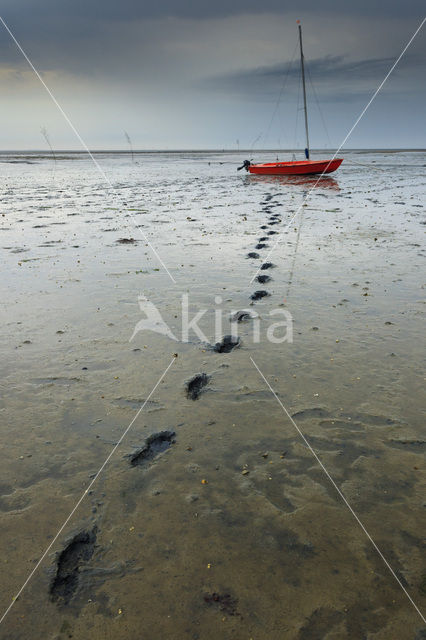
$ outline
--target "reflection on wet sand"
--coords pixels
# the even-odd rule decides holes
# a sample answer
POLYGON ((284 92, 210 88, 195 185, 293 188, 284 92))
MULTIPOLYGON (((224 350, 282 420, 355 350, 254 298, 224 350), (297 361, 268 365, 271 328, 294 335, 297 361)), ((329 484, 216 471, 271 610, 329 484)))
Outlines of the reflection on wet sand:
POLYGON ((290 185, 310 188, 311 189, 330 189, 336 191, 340 191, 339 183, 335 178, 324 176, 322 177, 313 175, 307 176, 301 176, 259 175, 252 174, 245 176, 245 180, 252 182, 259 182, 265 184, 273 184, 280 185, 284 187, 290 185))

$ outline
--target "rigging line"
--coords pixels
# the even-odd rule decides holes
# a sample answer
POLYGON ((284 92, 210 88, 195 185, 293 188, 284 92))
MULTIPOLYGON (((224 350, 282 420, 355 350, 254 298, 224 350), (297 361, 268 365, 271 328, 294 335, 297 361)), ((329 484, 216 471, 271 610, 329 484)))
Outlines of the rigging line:
POLYGON ((294 139, 293 149, 296 150, 297 138, 297 129, 299 116, 299 112, 301 109, 300 107, 299 109, 300 99, 301 81, 301 77, 299 77, 298 94, 297 102, 296 115, 294 139))
POLYGON ((331 141, 324 117, 319 102, 315 88, 314 84, 313 84, 309 68, 305 61, 305 67, 308 73, 308 76, 312 90, 317 106, 326 134, 330 147, 332 147, 331 141))
MULTIPOLYGON (((415 38, 422 28, 426 21, 426 17, 424 17, 419 25, 379 85, 359 115, 328 163, 326 168, 318 177, 314 184, 304 198, 302 203, 290 220, 284 230, 285 231, 296 217, 305 202, 306 202, 317 185, 325 175, 326 171, 330 164, 337 156, 340 151, 344 146, 348 139, 364 116, 370 106, 377 96, 415 38)), ((276 240, 274 245, 269 251, 266 257, 267 261, 279 243, 283 232, 281 232, 276 240)), ((257 269, 250 282, 251 284, 259 272, 258 268, 257 269)))
POLYGON ((276 101, 275 107, 268 127, 264 138, 266 144, 272 125, 273 121, 277 113, 281 99, 289 77, 293 64, 297 48, 297 42, 292 55, 292 57, 289 64, 288 62, 287 72, 283 80, 280 92, 276 101))
POLYGON ((353 164, 365 167, 376 170, 376 171, 385 172, 382 168, 371 165, 372 164, 361 163, 354 161, 355 160, 345 158, 345 164, 353 164))
POLYGON ((254 139, 250 148, 250 155, 253 151, 253 149, 255 145, 262 136, 262 132, 260 132, 258 136, 254 139))

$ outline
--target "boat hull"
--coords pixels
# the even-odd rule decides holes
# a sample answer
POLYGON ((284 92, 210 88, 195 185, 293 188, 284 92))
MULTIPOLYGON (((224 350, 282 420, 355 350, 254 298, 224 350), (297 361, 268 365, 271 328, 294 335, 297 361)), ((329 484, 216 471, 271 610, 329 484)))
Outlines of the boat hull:
POLYGON ((249 171, 251 174, 272 175, 299 175, 322 174, 326 174, 334 172, 344 160, 340 158, 336 158, 332 160, 309 160, 289 162, 280 162, 257 164, 250 164, 249 171))

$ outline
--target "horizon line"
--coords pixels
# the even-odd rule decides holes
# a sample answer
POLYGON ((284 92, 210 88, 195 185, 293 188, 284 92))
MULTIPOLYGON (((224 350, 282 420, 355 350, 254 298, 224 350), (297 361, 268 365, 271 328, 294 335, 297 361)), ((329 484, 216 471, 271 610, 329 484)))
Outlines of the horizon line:
MULTIPOLYGON (((303 153, 304 149, 292 148, 267 148, 254 150, 247 148, 226 148, 222 147, 214 148, 160 148, 136 149, 132 150, 120 148, 105 148, 90 149, 90 153, 118 153, 123 154, 168 153, 240 153, 254 154, 265 153, 303 153)), ((0 154, 13 153, 35 153, 49 155, 62 153, 87 154, 87 150, 69 148, 65 149, 54 149, 53 152, 48 149, 33 148, 9 149, 0 149, 0 154)), ((406 151, 419 152, 426 152, 426 147, 356 147, 340 150, 342 154, 349 152, 402 152, 406 151)), ((310 148, 311 152, 331 153, 334 148, 310 148)))

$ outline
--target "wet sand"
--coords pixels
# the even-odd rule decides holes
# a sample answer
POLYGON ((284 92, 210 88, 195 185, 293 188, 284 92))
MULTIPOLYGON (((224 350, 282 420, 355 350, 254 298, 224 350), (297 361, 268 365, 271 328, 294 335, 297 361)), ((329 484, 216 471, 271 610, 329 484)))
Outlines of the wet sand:
POLYGON ((240 158, 227 154, 148 154, 135 157, 105 154, 97 158, 116 187, 113 195, 85 156, 66 154, 55 163, 48 157, 0 155, 3 177, 0 224, 2 267, 2 443, 0 473, 1 564, 0 595, 5 610, 171 361, 172 365, 102 473, 3 622, 3 636, 12 639, 160 638, 281 640, 425 638, 426 627, 251 362, 252 357, 341 490, 419 608, 426 610, 426 568, 424 562, 424 454, 426 441, 422 397, 424 386, 424 290, 421 275, 425 256, 424 153, 348 153, 339 173, 317 186, 271 256, 268 252, 300 204, 313 181, 262 179, 235 172, 240 158), (150 331, 132 332, 143 316, 137 301, 141 294, 154 303, 177 338, 181 331, 181 295, 189 294, 191 318, 204 307, 208 311, 199 323, 211 343, 210 348, 191 332, 187 343, 150 331), (215 351, 214 313, 223 310, 223 336, 231 334, 230 316, 239 311, 260 315, 260 343, 253 343, 253 317, 238 322, 240 342, 229 350, 226 339, 215 351), (293 343, 271 344, 265 337, 273 309, 287 309, 293 316, 293 343), (176 280, 174 285, 134 225, 139 225, 176 280), (377 171, 349 163, 351 159, 377 166, 377 171), (194 376, 204 374, 201 385, 187 386, 194 376), (267 279, 249 283, 256 271, 267 279))

